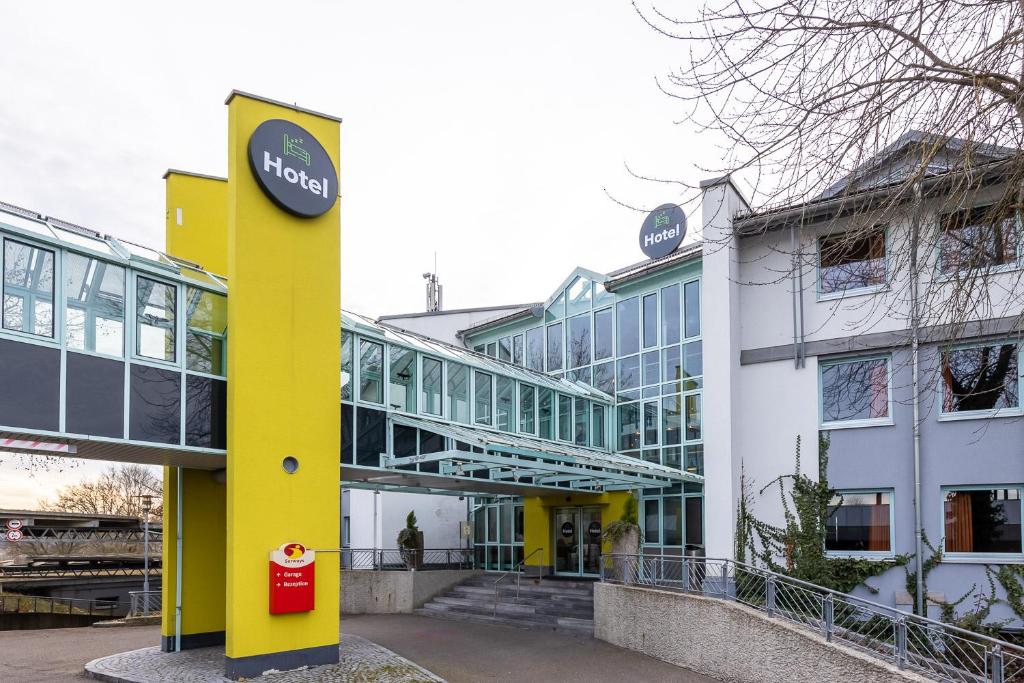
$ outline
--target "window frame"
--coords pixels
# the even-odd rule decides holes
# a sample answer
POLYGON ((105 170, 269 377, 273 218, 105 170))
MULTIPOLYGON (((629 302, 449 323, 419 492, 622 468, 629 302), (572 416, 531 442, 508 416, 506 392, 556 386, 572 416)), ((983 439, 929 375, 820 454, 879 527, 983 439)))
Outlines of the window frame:
POLYGON ((132 297, 131 308, 132 321, 131 350, 127 360, 166 367, 184 368, 184 327, 185 323, 182 308, 183 292, 184 286, 180 283, 162 278, 155 274, 145 271, 130 271, 133 275, 130 293, 132 297), (172 328, 174 335, 174 358, 170 360, 143 355, 140 351, 141 336, 140 332, 139 303, 139 279, 146 279, 157 284, 171 287, 174 291, 175 296, 174 305, 174 313, 175 317, 172 328))
POLYGON ((940 492, 938 508, 939 516, 939 527, 942 531, 941 551, 943 563, 976 564, 1024 564, 1024 524, 1022 524, 1021 540, 1022 548, 1021 552, 1017 553, 969 552, 946 552, 945 515, 945 501, 947 493, 961 491, 987 491, 1003 489, 1014 489, 1018 491, 1018 503, 1022 507, 1021 516, 1024 522, 1024 484, 972 484, 970 485, 945 485, 940 487, 940 492))
POLYGON ((885 254, 883 259, 884 263, 884 279, 882 283, 860 287, 849 288, 833 292, 823 292, 821 287, 822 277, 821 252, 822 241, 831 237, 841 237, 849 233, 849 230, 833 234, 818 235, 815 241, 816 258, 815 269, 816 278, 815 283, 816 301, 821 302, 879 293, 890 290, 891 270, 890 254, 891 250, 891 230, 889 224, 880 224, 873 227, 882 231, 885 254))
POLYGON ((980 342, 976 341, 944 346, 939 347, 938 361, 939 369, 937 373, 939 408, 937 416, 939 422, 1006 417, 1019 417, 1024 415, 1024 406, 1020 399, 1020 389, 1024 382, 1024 371, 1021 366, 1021 354, 1023 342, 1006 339, 994 339, 980 342), (950 412, 945 412, 945 383, 942 376, 941 368, 944 354, 950 351, 962 350, 987 346, 1001 346, 1004 345, 1016 345, 1017 352, 1018 405, 1014 407, 950 412))
MULTIPOLYGON (((22 329, 8 328, 0 319, 0 332, 19 341, 25 341, 50 346, 66 347, 66 344, 62 337, 65 331, 64 276, 63 249, 46 243, 24 238, 20 235, 2 234, 0 238, 0 307, 7 295, 6 268, 6 244, 10 242, 31 249, 50 254, 52 265, 52 284, 50 289, 51 319, 51 331, 49 335, 40 334, 22 329)), ((31 320, 35 320, 35 313, 33 309, 31 320)), ((26 309, 29 302, 25 302, 26 309)))
POLYGON ((835 490, 835 495, 841 497, 847 494, 870 494, 885 493, 889 495, 889 551, 864 551, 828 550, 826 542, 825 556, 833 558, 847 558, 885 560, 896 558, 896 526, 895 522, 896 512, 896 501, 895 488, 889 487, 869 488, 844 488, 835 490))
POLYGON ((817 389, 818 411, 818 424, 821 429, 840 429, 885 426, 894 426, 893 409, 894 405, 893 396, 893 371, 891 354, 874 354, 863 356, 847 356, 832 358, 818 362, 818 385, 817 389), (874 360, 886 360, 887 400, 887 417, 873 418, 861 418, 846 420, 838 420, 826 421, 824 413, 823 376, 825 369, 834 366, 848 363, 873 361, 874 360))
MULTIPOLYGON (((968 270, 962 269, 945 271, 943 265, 942 243, 944 234, 944 221, 951 215, 960 211, 967 211, 986 210, 993 206, 994 202, 989 202, 947 211, 938 211, 935 216, 934 228, 935 232, 934 255, 935 281, 940 283, 954 280, 968 270)), ((1024 257, 1024 218, 1018 209, 1015 216, 1017 225, 1017 239, 1014 262, 999 265, 978 267, 978 270, 988 274, 994 274, 1010 272, 1021 268, 1024 257)))

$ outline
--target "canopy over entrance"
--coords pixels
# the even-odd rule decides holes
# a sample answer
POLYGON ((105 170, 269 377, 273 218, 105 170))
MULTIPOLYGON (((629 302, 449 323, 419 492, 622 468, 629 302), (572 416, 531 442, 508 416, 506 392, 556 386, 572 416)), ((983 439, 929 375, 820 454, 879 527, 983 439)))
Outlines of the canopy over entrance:
POLYGON ((380 455, 380 468, 342 465, 343 486, 349 487, 426 493, 537 496, 566 492, 598 492, 667 487, 682 482, 702 483, 704 477, 658 464, 641 461, 600 450, 550 442, 525 436, 501 433, 423 417, 389 413, 388 434, 395 424, 421 429, 446 437, 449 447, 438 452, 400 457, 385 453, 380 455), (418 464, 422 471, 413 471, 418 464))

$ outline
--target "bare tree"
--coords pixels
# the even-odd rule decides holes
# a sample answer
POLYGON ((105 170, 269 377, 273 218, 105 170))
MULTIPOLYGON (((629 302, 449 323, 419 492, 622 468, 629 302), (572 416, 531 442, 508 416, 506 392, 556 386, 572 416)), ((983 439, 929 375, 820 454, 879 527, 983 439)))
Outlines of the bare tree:
POLYGON ((143 513, 141 496, 153 495, 152 514, 157 516, 162 513, 162 481, 147 468, 137 464, 120 464, 110 467, 97 478, 62 487, 53 501, 42 500, 38 503, 43 510, 97 514, 109 514, 141 517, 143 513))
MULTIPOLYGON (((847 300, 840 290, 829 322, 841 315, 851 335, 892 328, 895 320, 905 336, 896 344, 909 349, 914 435, 918 610, 923 611, 919 452, 922 415, 943 384, 942 408, 992 409, 1017 404, 1017 348, 1013 343, 955 354, 942 349, 957 339, 985 334, 1020 334, 1022 304, 1021 269, 1009 267, 1019 260, 1024 177, 1024 4, 1018 0, 768 0, 711 0, 693 17, 682 18, 634 0, 638 13, 654 30, 685 42, 689 59, 659 85, 687 109, 687 121, 723 142, 723 164, 703 169, 715 175, 730 175, 750 187, 755 208, 732 219, 733 233, 703 241, 708 252, 739 236, 763 240, 768 252, 784 252, 788 259, 763 258, 762 276, 741 285, 769 285, 790 279, 796 292, 805 288, 804 272, 821 273, 820 286, 828 287, 830 273, 842 281, 886 285, 884 294, 847 300), (786 227, 790 239, 760 237, 772 228, 786 227), (940 346, 925 363, 919 349, 930 344, 940 346), (885 249, 884 225, 899 225, 885 249)), ((871 395, 856 398, 869 405, 871 395)))

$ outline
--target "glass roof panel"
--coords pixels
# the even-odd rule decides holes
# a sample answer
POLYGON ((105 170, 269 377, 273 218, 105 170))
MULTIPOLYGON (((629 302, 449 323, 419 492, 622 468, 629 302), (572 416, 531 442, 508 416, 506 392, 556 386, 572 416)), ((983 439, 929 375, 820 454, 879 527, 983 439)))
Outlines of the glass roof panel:
POLYGON ((80 233, 63 229, 56 226, 51 225, 50 228, 58 238, 67 243, 76 246, 88 249, 120 260, 120 255, 112 249, 109 243, 103 238, 96 236, 90 236, 80 233))
POLYGON ((54 235, 51 229, 46 223, 16 214, 7 212, 0 212, 0 222, 14 228, 25 230, 40 235, 49 239, 53 239, 54 235))

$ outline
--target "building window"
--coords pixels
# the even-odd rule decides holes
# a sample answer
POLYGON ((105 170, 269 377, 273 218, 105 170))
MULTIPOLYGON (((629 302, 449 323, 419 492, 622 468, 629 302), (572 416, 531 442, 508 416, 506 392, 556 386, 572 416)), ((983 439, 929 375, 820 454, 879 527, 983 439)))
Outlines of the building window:
POLYGON ((198 288, 186 287, 187 317, 186 334, 185 338, 186 366, 188 370, 223 376, 226 371, 227 297, 198 288))
POLYGON ((73 253, 66 253, 64 274, 65 286, 65 337, 68 348, 116 356, 124 354, 125 268, 73 253))
POLYGON ((1022 554, 1020 487, 1008 488, 944 490, 945 553, 1010 554, 1022 554))
POLYGON ((547 371, 561 370, 563 367, 563 342, 562 323, 558 323, 547 326, 547 371))
POLYGON ((820 367, 821 416, 822 424, 873 421, 887 422, 890 414, 889 367, 889 357, 847 360, 822 363, 820 367))
POLYGON ((639 301, 637 297, 618 302, 616 306, 617 340, 617 353, 621 356, 637 353, 640 349, 639 332, 639 301))
POLYGON ((486 345, 486 355, 487 355, 493 358, 497 358, 498 351, 497 350, 497 342, 491 342, 486 345))
POLYGON ((678 395, 665 397, 662 400, 662 420, 663 442, 666 446, 673 446, 678 445, 682 442, 681 417, 682 398, 678 395))
POLYGON ((572 316, 578 313, 586 312, 589 315, 591 308, 592 294, 591 279, 578 275, 566 290, 566 316, 572 316))
POLYGON ((521 333, 513 337, 513 343, 512 362, 517 365, 521 366, 524 365, 524 337, 521 333))
POLYGON ((536 434, 535 415, 535 387, 524 384, 520 384, 519 430, 521 433, 536 434))
POLYGON ((350 547, 351 541, 351 521, 350 516, 346 515, 342 517, 342 547, 350 547))
POLYGON ((625 454, 635 456, 635 453, 626 453, 628 451, 637 451, 640 447, 640 403, 635 403, 618 405, 618 418, 619 450, 625 454))
POLYGON ((550 389, 540 389, 538 396, 538 423, 539 429, 538 436, 549 440, 554 438, 553 429, 553 398, 554 392, 550 389))
POLYGON ((662 326, 662 345, 678 344, 680 340, 680 315, 681 311, 680 286, 676 284, 661 289, 662 326))
POLYGON ((613 360, 605 363, 595 365, 593 368, 593 386, 599 390, 613 396, 615 389, 615 364, 613 360))
POLYGON ((841 492, 829 502, 826 536, 826 550, 830 552, 863 552, 891 554, 893 548, 892 539, 892 493, 883 491, 876 492, 841 492))
POLYGON ((390 389, 389 404, 392 409, 412 413, 416 413, 416 354, 413 350, 395 346, 389 346, 390 364, 389 377, 390 389))
POLYGON ((660 509, 660 499, 655 498, 644 500, 644 543, 651 544, 660 544, 660 522, 661 518, 660 509))
POLYGON ((175 346, 176 310, 176 287, 139 276, 137 281, 136 336, 137 334, 136 351, 138 356, 173 362, 176 358, 175 346))
POLYGON ((700 285, 699 281, 692 281, 684 284, 684 297, 685 311, 684 330, 686 338, 691 338, 701 335, 701 316, 700 285))
POLYGON ((45 337, 54 337, 53 305, 54 293, 54 252, 11 241, 7 239, 4 243, 3 318, 3 328, 45 337))
POLYGON ((572 441, 572 398, 566 395, 558 394, 558 439, 564 441, 572 441))
POLYGON ((620 391, 639 388, 641 379, 640 360, 640 355, 634 355, 629 357, 619 359, 618 363, 617 384, 617 390, 620 391))
POLYGON ((340 382, 341 386, 340 397, 342 401, 352 401, 353 362, 353 337, 351 333, 342 330, 341 339, 341 369, 340 382))
POLYGON ((596 448, 605 448, 605 434, 606 430, 605 421, 605 407, 595 402, 592 405, 593 409, 592 424, 592 445, 596 448))
POLYGON ((884 228, 875 228, 862 234, 844 234, 824 237, 819 240, 819 295, 829 295, 882 286, 886 281, 886 240, 884 228))
POLYGON ((448 368, 447 387, 449 410, 449 417, 452 421, 466 424, 470 423, 469 404, 469 371, 466 366, 449 362, 448 368))
POLYGON ((438 416, 442 414, 442 374, 443 362, 433 358, 423 357, 422 362, 423 377, 422 375, 421 409, 423 413, 438 416))
POLYGON ((611 307, 594 312, 594 360, 597 361, 613 357, 613 315, 611 307))
POLYGON ((492 424, 492 376, 478 371, 474 373, 474 415, 476 424, 488 425, 492 424))
POLYGON ((643 297, 643 304, 642 308, 643 316, 643 348, 650 348, 658 346, 658 313, 657 296, 654 292, 643 297))
POLYGON ((643 446, 657 446, 659 443, 659 414, 657 401, 649 401, 643 403, 643 446))
POLYGON ((578 315, 569 319, 569 368, 576 368, 589 365, 591 361, 591 316, 588 314, 578 315))
POLYGON ((662 521, 663 541, 663 545, 668 546, 681 546, 683 543, 683 519, 682 498, 679 496, 665 496, 662 500, 663 510, 662 521))
POLYGON ((575 445, 584 446, 588 446, 590 442, 590 414, 589 401, 579 398, 575 398, 574 425, 574 441, 575 445))
POLYGON ((511 339, 510 337, 503 337, 498 340, 498 359, 505 362, 511 362, 512 358, 511 339))
POLYGON ((360 339, 360 355, 359 368, 360 388, 359 397, 361 401, 379 404, 383 404, 383 384, 382 379, 383 367, 383 344, 360 339))
POLYGON ((1016 411, 1019 407, 1018 387, 1019 381, 1019 370, 1018 363, 1019 349, 1016 343, 974 346, 944 350, 941 355, 942 395, 943 413, 955 413, 1008 410, 1016 411))
POLYGON ((526 331, 526 364, 529 369, 540 372, 544 371, 544 327, 538 327, 526 331))
POLYGON ((496 392, 496 408, 497 426, 499 430, 507 432, 514 432, 515 408, 515 381, 509 378, 502 376, 497 376, 495 380, 496 392))
POLYGON ((1016 265, 1018 258, 1018 249, 1020 242, 1020 221, 1016 212, 995 209, 991 206, 954 212, 941 218, 941 233, 939 243, 939 263, 942 273, 949 274, 977 269, 985 269, 1016 265))

